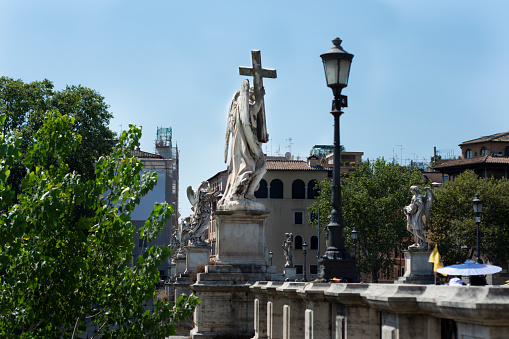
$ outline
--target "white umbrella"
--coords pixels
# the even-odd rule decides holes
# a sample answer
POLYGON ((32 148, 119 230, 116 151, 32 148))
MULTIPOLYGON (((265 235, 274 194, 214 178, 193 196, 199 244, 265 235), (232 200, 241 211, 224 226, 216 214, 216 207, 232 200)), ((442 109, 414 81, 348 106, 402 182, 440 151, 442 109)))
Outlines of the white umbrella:
POLYGON ((478 264, 471 260, 466 260, 464 264, 460 264, 443 267, 436 269, 438 273, 456 276, 461 276, 484 275, 496 273, 501 271, 502 269, 501 267, 492 265, 478 264))

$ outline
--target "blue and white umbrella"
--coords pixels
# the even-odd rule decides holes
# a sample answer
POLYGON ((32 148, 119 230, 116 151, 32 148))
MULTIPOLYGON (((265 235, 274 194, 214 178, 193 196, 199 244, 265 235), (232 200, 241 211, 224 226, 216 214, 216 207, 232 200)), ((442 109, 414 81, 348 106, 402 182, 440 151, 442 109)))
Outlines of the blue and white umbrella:
POLYGON ((493 265, 478 264, 471 260, 466 260, 465 263, 438 268, 436 272, 443 274, 457 276, 463 276, 484 275, 498 273, 503 269, 501 267, 493 265))

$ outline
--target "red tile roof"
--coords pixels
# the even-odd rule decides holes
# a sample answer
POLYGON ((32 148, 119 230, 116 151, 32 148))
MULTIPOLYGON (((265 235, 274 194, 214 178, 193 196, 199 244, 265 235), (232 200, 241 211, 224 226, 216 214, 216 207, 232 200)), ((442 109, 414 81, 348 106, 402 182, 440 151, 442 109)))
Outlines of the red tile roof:
POLYGON ((509 132, 501 132, 503 133, 499 133, 488 136, 486 136, 461 143, 459 146, 460 146, 479 143, 484 142, 509 142, 509 132))
POLYGON ((509 164, 509 157, 482 156, 481 157, 471 158, 465 159, 451 160, 435 166, 433 166, 433 169, 437 170, 445 168, 453 167, 458 166, 464 166, 480 164, 509 164))
POLYGON ((307 162, 298 160, 272 160, 266 159, 266 169, 276 171, 290 170, 311 171, 325 171, 329 170, 323 167, 319 166, 313 167, 309 166, 307 162))

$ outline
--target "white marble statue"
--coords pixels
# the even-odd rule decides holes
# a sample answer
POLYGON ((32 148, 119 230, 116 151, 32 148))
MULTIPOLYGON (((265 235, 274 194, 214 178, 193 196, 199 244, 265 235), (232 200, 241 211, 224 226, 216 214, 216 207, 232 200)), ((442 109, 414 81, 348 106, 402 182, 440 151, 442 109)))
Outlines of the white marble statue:
POLYGON ((285 259, 285 263, 284 267, 289 267, 287 268, 293 267, 293 234, 291 233, 285 233, 286 238, 283 243, 282 247, 284 252, 285 259))
POLYGON ((265 124, 260 124, 261 119, 257 118, 263 103, 263 88, 258 95, 258 101, 254 101, 255 93, 248 80, 244 80, 241 86, 241 90, 236 92, 231 103, 228 114, 228 123, 226 135, 225 156, 225 163, 227 160, 229 143, 230 145, 230 163, 228 169, 228 179, 223 198, 219 201, 218 208, 222 210, 265 210, 265 206, 256 201, 254 194, 263 176, 266 172, 264 155, 261 144, 267 141, 268 137, 265 124))
POLYGON ((262 68, 260 51, 252 50, 252 67, 239 67, 239 75, 253 76, 253 86, 251 88, 247 79, 242 82, 240 91, 236 92, 229 107, 225 147, 225 163, 230 153, 230 160, 227 183, 223 196, 218 205, 218 210, 232 210, 265 211, 265 206, 257 201, 254 195, 263 176, 266 172, 265 163, 265 157, 262 150, 262 144, 268 142, 264 103, 264 95, 263 78, 277 78, 276 70, 262 68))
POLYGON ((169 245, 168 246, 172 252, 171 257, 175 256, 180 246, 180 238, 179 229, 177 228, 175 228, 172 233, 169 245))
POLYGON ((187 195, 189 200, 192 205, 192 209, 194 213, 191 220, 191 229, 189 233, 191 243, 195 245, 201 245, 205 244, 203 236, 210 223, 210 219, 212 204, 217 198, 219 191, 210 191, 208 181, 203 181, 195 192, 190 185, 187 189, 187 195))
POLYGON ((411 186, 410 189, 413 194, 410 205, 404 207, 403 211, 407 218, 407 230, 413 234, 415 243, 409 247, 414 248, 427 249, 427 244, 423 229, 425 222, 428 222, 431 205, 433 201, 433 193, 430 187, 425 187, 426 195, 422 196, 418 187, 416 186, 411 186))
POLYGON ((185 258, 185 246, 187 246, 190 238, 191 224, 192 216, 187 216, 189 217, 182 218, 178 226, 177 232, 173 232, 172 239, 170 242, 170 248, 173 252, 172 256, 181 259, 185 258), (175 250, 172 249, 175 248, 175 250))

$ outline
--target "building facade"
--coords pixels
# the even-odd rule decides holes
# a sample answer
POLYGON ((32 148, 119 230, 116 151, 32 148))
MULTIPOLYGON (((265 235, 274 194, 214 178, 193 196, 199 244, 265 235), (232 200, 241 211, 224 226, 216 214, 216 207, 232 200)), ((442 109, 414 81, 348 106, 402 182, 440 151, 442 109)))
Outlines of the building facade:
MULTIPOLYGON (((170 243, 172 231, 174 227, 178 227, 178 199, 179 165, 178 148, 172 146, 172 141, 171 128, 159 128, 157 132, 157 136, 155 144, 155 153, 144 152, 138 149, 133 151, 133 156, 138 157, 141 161, 143 165, 143 171, 154 172, 158 173, 158 182, 154 189, 145 196, 131 214, 131 219, 137 230, 142 227, 149 216, 153 208, 155 203, 166 202, 174 207, 175 212, 167 222, 165 227, 153 242, 146 244, 136 231, 134 237, 135 247, 133 251, 133 257, 132 264, 135 265, 138 256, 149 246, 157 245, 166 246, 170 243)), ((159 268, 161 279, 165 279, 168 275, 169 264, 164 261, 159 268)))
POLYGON ((463 142, 460 145, 462 155, 460 159, 452 160, 433 166, 433 169, 440 172, 444 176, 448 175, 450 180, 454 180, 454 177, 468 169, 472 170, 481 177, 486 178, 494 177, 497 178, 509 178, 509 132, 503 132, 463 142))

